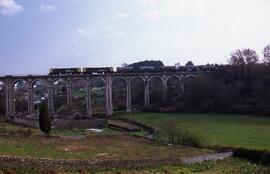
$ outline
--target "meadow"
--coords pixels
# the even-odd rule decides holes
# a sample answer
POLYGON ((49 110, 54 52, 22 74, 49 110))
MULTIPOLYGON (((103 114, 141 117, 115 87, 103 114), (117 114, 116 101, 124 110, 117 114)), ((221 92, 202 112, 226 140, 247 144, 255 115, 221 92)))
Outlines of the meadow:
POLYGON ((48 138, 37 129, 27 128, 0 121, 0 155, 8 155, 23 156, 39 158, 70 159, 135 159, 161 157, 189 157, 211 153, 213 153, 209 150, 198 149, 194 148, 181 146, 163 146, 149 140, 142 138, 138 138, 109 129, 105 128, 103 133, 94 133, 84 130, 76 130, 52 131, 53 137, 48 138), (78 136, 82 138, 77 139, 78 136))
MULTIPOLYGON (((178 146, 165 146, 142 138, 138 138, 106 128, 103 134, 96 134, 90 133, 84 130, 77 130, 53 131, 54 137, 50 138, 45 137, 39 130, 35 129, 27 128, 11 124, 0 120, 0 155, 10 155, 39 158, 70 159, 136 159, 156 157, 189 157, 212 153, 213 151, 205 149, 200 149, 177 145, 178 146), (78 136, 86 137, 79 140, 72 140, 67 137, 78 136)), ((90 173, 108 174, 119 173, 125 174, 134 173, 146 173, 144 174, 155 173, 159 174, 168 173, 187 173, 191 174, 199 173, 206 174, 221 173, 228 174, 232 173, 237 174, 261 173, 261 174, 269 172, 269 167, 253 164, 244 160, 236 158, 229 158, 225 160, 214 162, 205 162, 201 164, 189 165, 183 165, 147 167, 138 169, 117 169, 93 171, 87 171, 90 173)), ((210 127, 217 122, 231 125, 233 124, 219 120, 225 116, 213 116, 209 115, 179 114, 144 114, 132 114, 127 117, 137 119, 158 127, 165 123, 168 118, 178 122, 178 126, 183 127, 184 124, 186 129, 194 130, 196 127, 196 134, 206 127, 210 127), (208 120, 208 126, 204 125, 207 123, 199 119, 201 117, 208 120), (186 124, 183 123, 185 120, 186 124)), ((0 173, 9 171, 18 173, 56 173, 57 169, 51 169, 49 171, 31 166, 25 166, 9 167, 0 165, 0 173)), ((252 119, 260 119, 256 117, 245 116, 242 125, 246 125, 247 118, 252 119)), ((68 173, 82 173, 77 171, 65 171, 68 173)), ((219 137, 218 142, 215 138, 215 142, 221 143, 223 139, 219 137)), ((261 127, 261 121, 256 122, 257 127, 261 127)), ((230 129, 223 130, 224 133, 230 129)), ((212 139, 215 136, 211 135, 212 139)), ((240 127, 244 129, 245 126, 240 127)), ((220 128, 218 125, 216 128, 220 128)), ((138 134, 142 134, 140 131, 138 134)), ((202 133, 201 135, 206 135, 202 133)))
POLYGON ((155 167, 138 169, 120 170, 114 169, 116 170, 106 171, 95 171, 92 173, 103 174, 252 174, 268 174, 270 170, 270 168, 265 166, 250 163, 250 162, 241 159, 233 158, 229 158, 222 161, 210 162, 205 162, 200 164, 186 165, 161 166, 155 167))
POLYGON ((176 123, 177 129, 186 130, 195 134, 202 139, 208 145, 230 146, 235 147, 243 147, 262 150, 270 150, 270 117, 265 117, 244 115, 226 114, 201 114, 179 113, 138 113, 134 114, 126 115, 124 117, 130 118, 138 121, 143 122, 154 127, 162 130, 164 124, 168 124, 172 122, 176 123))
MULTIPOLYGON (((139 168, 131 169, 119 169, 99 170, 87 171, 83 170, 77 171, 72 171, 58 172, 61 173, 83 174, 81 173, 98 174, 252 174, 269 174, 270 169, 269 167, 256 164, 240 159, 236 158, 229 158, 224 160, 220 161, 211 162, 211 161, 199 164, 187 165, 182 164, 178 165, 170 165, 156 166, 139 168)), ((0 172, 7 173, 26 174, 24 173, 33 174, 39 173, 46 174, 56 174, 58 173, 57 169, 40 169, 33 166, 19 166, 15 168, 11 168, 5 166, 1 168, 1 163, 0 166, 0 172)))

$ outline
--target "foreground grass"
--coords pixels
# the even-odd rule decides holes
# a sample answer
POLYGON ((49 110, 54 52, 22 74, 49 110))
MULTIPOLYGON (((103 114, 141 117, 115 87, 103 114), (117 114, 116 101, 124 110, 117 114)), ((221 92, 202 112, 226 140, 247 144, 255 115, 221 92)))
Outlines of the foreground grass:
POLYGON ((248 162, 247 161, 235 158, 230 158, 222 161, 212 162, 205 162, 200 164, 188 165, 163 166, 148 168, 141 169, 121 170, 103 171, 95 172, 93 173, 104 174, 135 174, 170 174, 252 174, 266 174, 270 173, 270 168, 265 166, 253 164, 248 162))
POLYGON ((13 137, 5 138, 1 138, 0 143, 0 155, 12 155, 28 157, 48 158, 63 159, 136 159, 156 157, 186 157, 209 153, 209 151, 205 150, 191 148, 179 146, 172 147, 170 146, 161 146, 154 143, 148 140, 140 139, 128 136, 128 135, 94 135, 85 139, 79 140, 74 140, 58 138, 30 137, 32 138, 11 138, 13 137))
POLYGON ((20 174, 31 173, 49 173, 53 174, 60 173, 76 173, 111 174, 270 174, 270 168, 265 166, 253 164, 241 159, 234 158, 230 158, 222 161, 212 162, 205 162, 200 164, 188 165, 161 166, 153 167, 148 167, 136 169, 113 169, 109 170, 89 171, 85 171, 83 168, 79 171, 60 171, 56 168, 46 169, 38 169, 33 166, 18 166, 10 167, 0 166, 0 172, 7 172, 20 174))
POLYGON ((210 145, 232 146, 237 147, 243 147, 262 150, 265 149, 270 150, 270 118, 265 117, 253 116, 234 115, 214 114, 201 114, 167 113, 140 113, 136 114, 126 115, 125 117, 143 122, 144 122, 157 128, 161 128, 170 120, 177 123, 177 128, 187 130, 203 138, 210 145))
MULTIPOLYGON (((54 131, 53 133, 58 136, 52 138, 47 138, 37 129, 32 129, 14 125, 0 120, 0 155, 12 155, 28 157, 65 159, 135 159, 157 157, 186 157, 199 155, 208 153, 211 151, 179 146, 171 147, 173 146, 162 146, 157 144, 152 141, 123 134, 119 134, 119 132, 105 128, 102 134, 91 133, 88 131, 78 130, 80 129, 61 131, 54 131), (76 136, 79 135, 85 135, 81 138, 77 139, 72 139, 72 136, 76 136), (67 136, 67 138, 60 138, 59 136, 67 136)), ((145 132, 139 132, 139 134, 143 134, 145 132)))

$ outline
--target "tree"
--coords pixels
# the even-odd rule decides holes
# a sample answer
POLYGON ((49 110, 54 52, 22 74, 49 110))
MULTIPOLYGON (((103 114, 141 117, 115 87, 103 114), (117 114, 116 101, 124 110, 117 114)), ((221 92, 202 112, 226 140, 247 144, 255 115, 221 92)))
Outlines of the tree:
POLYGON ((159 60, 144 60, 146 61, 141 61, 133 63, 127 66, 139 67, 140 66, 153 66, 157 67, 164 66, 163 62, 159 60))
MULTIPOLYGON (((247 77, 249 81, 251 77, 252 71, 253 64, 254 65, 258 63, 258 56, 255 50, 249 49, 245 49, 242 51, 245 59, 245 61, 247 65, 247 77)), ((251 83, 250 81, 248 82, 251 83)))
POLYGON ((41 107, 40 105, 39 116, 39 124, 40 130, 48 135, 50 135, 51 129, 51 117, 48 110, 48 106, 47 102, 42 102, 41 107))
POLYGON ((268 64, 270 64, 270 45, 267 45, 263 50, 264 62, 268 64))
POLYGON ((251 67, 250 66, 254 64, 258 63, 258 56, 255 50, 249 49, 245 49, 239 50, 239 49, 231 53, 230 59, 229 61, 231 65, 234 65, 241 66, 241 77, 244 78, 244 70, 246 66, 247 72, 247 77, 250 78, 250 71, 251 67))
POLYGON ((193 62, 192 61, 188 61, 185 65, 186 66, 194 66, 193 62))
POLYGON ((238 49, 238 50, 235 51, 230 54, 230 58, 229 63, 232 65, 244 65, 245 63, 245 61, 242 51, 238 49))
POLYGON ((231 53, 230 61, 229 59, 230 64, 235 65, 253 64, 256 64, 258 61, 258 56, 255 50, 249 49, 238 50, 240 49, 237 50, 231 53))
POLYGON ((243 80, 244 74, 244 69, 245 61, 242 51, 238 49, 238 50, 235 51, 230 54, 230 58, 229 63, 232 65, 240 66, 241 67, 240 70, 241 68, 240 72, 241 70, 240 74, 241 74, 240 76, 243 80))
POLYGON ((258 56, 255 50, 249 49, 246 49, 242 50, 243 55, 246 63, 246 64, 250 65, 248 64, 254 64, 258 63, 258 56))

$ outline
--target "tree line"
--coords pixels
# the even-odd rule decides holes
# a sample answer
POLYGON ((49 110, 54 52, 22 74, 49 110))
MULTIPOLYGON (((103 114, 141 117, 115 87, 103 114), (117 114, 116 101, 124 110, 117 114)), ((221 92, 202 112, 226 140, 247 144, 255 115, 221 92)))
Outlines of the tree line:
POLYGON ((236 50, 231 53, 228 64, 219 66, 219 70, 206 75, 200 75, 196 80, 192 79, 186 87, 186 93, 185 97, 179 98, 173 108, 175 111, 196 112, 212 112, 249 114, 270 115, 270 45, 267 45, 263 50, 263 58, 260 62, 258 55, 255 50, 249 49, 236 50))
POLYGON ((209 73, 199 75, 197 79, 187 79, 185 83, 185 90, 183 95, 174 100, 174 103, 167 102, 163 102, 163 107, 157 106, 157 107, 153 104, 145 110, 154 111, 189 112, 207 112, 230 113, 265 115, 270 116, 270 45, 268 45, 262 50, 263 58, 260 60, 258 55, 254 49, 239 49, 232 52, 229 59, 228 64, 222 65, 218 65, 219 69, 220 70, 209 73))

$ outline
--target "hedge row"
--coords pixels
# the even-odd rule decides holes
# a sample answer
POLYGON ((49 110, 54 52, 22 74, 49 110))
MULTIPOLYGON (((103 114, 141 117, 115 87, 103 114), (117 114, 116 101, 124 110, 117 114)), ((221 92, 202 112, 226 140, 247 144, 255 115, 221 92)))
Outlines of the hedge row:
POLYGON ((246 159, 254 162, 263 164, 268 165, 270 164, 270 152, 266 150, 255 150, 243 148, 237 148, 236 150, 235 148, 233 155, 234 157, 238 157, 246 159))

